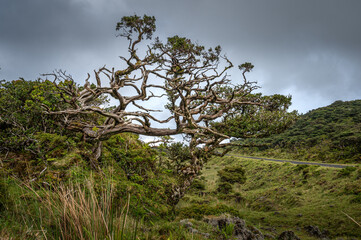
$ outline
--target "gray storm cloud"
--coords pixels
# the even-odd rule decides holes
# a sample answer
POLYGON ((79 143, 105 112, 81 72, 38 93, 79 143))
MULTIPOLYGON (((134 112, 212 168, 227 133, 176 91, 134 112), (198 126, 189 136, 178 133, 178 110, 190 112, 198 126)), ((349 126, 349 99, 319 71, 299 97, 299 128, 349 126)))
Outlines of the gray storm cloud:
MULTIPOLYGON (((303 112, 329 104, 336 100, 346 100, 359 99, 361 95, 361 31, 359 30, 361 2, 357 0, 340 1, 336 0, 306 0, 300 1, 278 0, 257 0, 253 1, 227 0, 223 1, 209 0, 176 1, 168 0, 107 0, 103 1, 89 0, 39 0, 25 1, 3 0, 0 9, 0 79, 12 80, 21 77, 34 80, 41 73, 46 73, 59 68, 66 70, 82 83, 88 72, 105 64, 110 67, 120 65, 118 56, 126 54, 126 42, 116 37, 115 24, 124 15, 142 14, 154 15, 157 20, 157 35, 164 38, 177 34, 188 37, 209 47, 220 44, 229 58, 236 64, 250 60, 256 67, 254 71, 248 76, 252 79, 257 80, 266 94, 279 93, 293 95, 293 108, 303 112)), ((235 80, 240 77, 235 69, 230 73, 235 80)))

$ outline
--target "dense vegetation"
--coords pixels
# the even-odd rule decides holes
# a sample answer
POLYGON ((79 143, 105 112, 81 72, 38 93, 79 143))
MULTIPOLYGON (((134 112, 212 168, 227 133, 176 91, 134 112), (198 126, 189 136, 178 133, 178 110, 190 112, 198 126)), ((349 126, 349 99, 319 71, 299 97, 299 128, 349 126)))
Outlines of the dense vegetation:
POLYGON ((337 101, 328 106, 313 110, 303 115, 296 121, 294 125, 282 133, 263 139, 258 139, 246 140, 245 143, 256 145, 263 145, 262 147, 243 149, 243 153, 263 155, 288 158, 301 159, 314 161, 337 162, 350 162, 361 163, 361 100, 355 100, 353 101, 337 101))
MULTIPOLYGON (((145 39, 150 39, 155 29, 155 18, 132 16, 123 18, 116 28, 129 42, 129 58, 121 57, 126 67, 121 70, 102 68, 94 72, 95 84, 89 82, 90 75, 82 87, 62 70, 45 76, 55 79, 0 81, 0 239, 231 239, 240 229, 231 222, 218 226, 208 224, 215 221, 214 215, 220 215, 230 221, 242 223, 241 216, 251 223, 245 231, 253 236, 263 236, 254 225, 264 224, 255 215, 267 216, 267 224, 282 223, 281 230, 296 226, 281 217, 270 217, 270 211, 281 211, 288 207, 297 207, 302 214, 308 214, 303 192, 316 183, 326 187, 325 197, 336 197, 343 203, 351 203, 346 212, 352 207, 359 210, 360 190, 357 186, 361 175, 357 168, 348 168, 340 171, 335 179, 329 179, 334 172, 304 167, 284 166, 277 169, 271 165, 240 162, 233 158, 212 158, 212 154, 227 153, 232 145, 222 144, 222 140, 232 137, 252 139, 245 144, 254 144, 254 138, 270 137, 256 142, 273 147, 262 149, 270 152, 284 149, 301 155, 301 151, 311 153, 318 159, 334 161, 339 160, 357 161, 360 157, 360 100, 349 103, 336 102, 333 107, 311 112, 302 117, 289 131, 272 138, 272 134, 282 132, 294 122, 297 112, 286 112, 291 103, 291 97, 276 94, 269 97, 252 91, 259 87, 246 79, 245 74, 253 69, 251 62, 239 65, 243 78, 243 84, 232 85, 225 72, 234 65, 221 52, 220 47, 208 50, 186 38, 175 36, 162 43, 158 38, 149 46, 142 59, 136 46, 145 39), (140 104, 154 98, 166 97, 165 109, 170 116, 164 120, 156 118, 157 109, 148 109, 140 104), (298 187, 301 193, 294 191, 290 193, 271 187, 265 176, 280 184, 275 178, 281 176, 286 188, 298 187), (153 147, 139 140, 139 134, 163 137, 159 146, 153 147), (183 133, 188 143, 169 143, 170 135, 183 133), (122 95, 123 86, 136 92, 135 96, 122 95), (164 84, 148 82, 148 75, 160 78, 164 84), (174 122, 173 128, 159 127, 155 123, 162 124, 174 122), (218 70, 221 58, 228 64, 224 69, 218 70), (106 77, 110 86, 102 86, 101 76, 106 77), (117 100, 118 106, 108 106, 110 98, 117 100), (165 92, 158 96, 148 89, 165 92), (346 190, 333 194, 339 186, 346 190), (132 103, 137 111, 128 108, 132 103), (352 179, 358 183, 348 184, 352 179), (197 229, 189 228, 194 223, 197 229)), ((328 226, 332 236, 360 236, 352 233, 356 226, 343 226, 338 234, 336 225, 345 223, 343 218, 336 218, 336 224, 319 223, 323 227, 328 226)), ((297 224, 317 224, 312 215, 297 224)), ((316 216, 329 217, 323 213, 316 216)))
MULTIPOLYGON (((86 225, 88 221, 97 218, 101 222, 103 217, 107 214, 107 220, 98 226, 97 235, 109 238, 109 234, 121 235, 126 232, 125 227, 111 229, 126 217, 135 223, 142 221, 171 219, 173 215, 174 203, 170 201, 175 187, 182 183, 184 177, 177 172, 173 158, 158 157, 159 153, 138 139, 138 135, 127 133, 117 134, 102 142, 102 152, 95 171, 91 163, 94 149, 93 143, 85 140, 83 134, 69 130, 58 120, 58 116, 44 114, 42 104, 55 108, 63 109, 65 104, 59 101, 60 95, 53 83, 49 81, 28 81, 21 79, 15 81, 1 82, 0 91, 0 208, 1 215, 0 224, 1 238, 36 239, 40 233, 48 238, 74 239, 74 233, 78 239, 99 239, 92 234, 93 225, 86 225), (82 215, 82 211, 90 212, 76 223, 71 215, 82 215), (65 229, 72 225, 84 225, 85 229, 65 229), (69 209, 68 213, 62 213, 61 207, 69 209), (106 202, 98 202, 102 199, 106 199, 106 202)), ((88 115, 77 117, 82 121, 94 122, 102 121, 101 116, 88 115)), ((98 105, 105 102, 105 98, 92 103, 98 105)), ((177 148, 182 147, 175 144, 173 157, 177 155, 177 148)), ((131 229, 128 235, 133 236, 135 230, 131 229)), ((187 163, 189 159, 183 159, 183 164, 187 163)))
MULTIPOLYGON (((207 216, 230 214, 247 220, 250 229, 255 229, 252 224, 270 236, 279 235, 283 230, 291 229, 304 239, 314 239, 303 227, 311 225, 326 230, 329 236, 360 236, 356 233, 359 228, 343 212, 351 215, 356 222, 361 220, 357 214, 360 204, 360 169, 349 167, 340 171, 314 167, 255 163, 249 160, 240 162, 235 158, 213 158, 188 189, 188 193, 178 205, 171 197, 177 187, 187 181, 187 176, 181 171, 191 164, 190 149, 182 143, 169 144, 167 137, 158 148, 154 149, 139 140, 138 135, 127 133, 113 135, 102 143, 102 152, 95 171, 90 163, 94 148, 92 142, 85 141, 83 134, 64 128, 57 120, 57 116, 44 114, 39 106, 40 102, 62 108, 53 84, 48 81, 26 81, 22 79, 11 82, 2 82, 1 92, 0 177, 0 236, 4 238, 21 239, 97 239, 101 238, 114 239, 160 239, 164 238, 177 239, 203 238, 226 239, 231 237, 234 231, 231 224, 223 229, 216 229, 202 221, 207 216), (178 222, 188 218, 200 233, 196 234, 178 222), (322 211, 314 211, 321 207, 322 211)), ((315 110, 305 115, 289 130, 273 138, 267 138, 262 142, 267 144, 277 139, 283 149, 313 150, 314 158, 328 160, 327 155, 343 152, 344 156, 356 157, 360 141, 360 101, 337 102, 328 107, 315 110), (316 147, 325 144, 327 138, 334 149, 316 147), (289 138, 294 139, 287 144, 289 138)), ((96 122, 100 116, 90 115, 81 120, 96 122)), ((198 149, 198 156, 202 156, 202 150, 198 149)), ((276 149, 266 149, 270 154, 276 149)))

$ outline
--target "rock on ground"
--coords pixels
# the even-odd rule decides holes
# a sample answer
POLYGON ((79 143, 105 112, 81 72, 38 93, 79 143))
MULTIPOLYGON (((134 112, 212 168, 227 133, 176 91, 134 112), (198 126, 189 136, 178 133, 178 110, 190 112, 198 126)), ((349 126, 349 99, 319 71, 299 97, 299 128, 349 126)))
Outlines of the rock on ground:
POLYGON ((297 236, 295 234, 293 231, 285 231, 283 232, 279 235, 277 239, 280 240, 299 240, 301 239, 297 236))
POLYGON ((221 229, 225 229, 227 225, 233 224, 234 228, 233 233, 234 239, 243 240, 264 240, 264 236, 263 235, 257 228, 253 227, 247 228, 246 225, 245 221, 237 217, 235 217, 227 215, 220 215, 222 216, 212 217, 206 217, 205 216, 204 221, 216 228, 221 229))

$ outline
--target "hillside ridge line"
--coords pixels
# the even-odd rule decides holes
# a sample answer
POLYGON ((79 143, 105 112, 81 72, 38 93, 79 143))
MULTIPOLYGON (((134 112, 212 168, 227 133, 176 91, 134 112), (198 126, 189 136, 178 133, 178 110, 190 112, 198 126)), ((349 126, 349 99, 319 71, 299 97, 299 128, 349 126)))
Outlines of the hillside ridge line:
POLYGON ((327 167, 335 168, 339 168, 354 167, 354 165, 345 165, 326 163, 308 162, 292 160, 273 159, 269 158, 259 157, 245 156, 234 154, 225 154, 229 156, 234 156, 236 157, 253 159, 257 160, 261 160, 279 162, 287 162, 295 164, 312 165, 327 167))

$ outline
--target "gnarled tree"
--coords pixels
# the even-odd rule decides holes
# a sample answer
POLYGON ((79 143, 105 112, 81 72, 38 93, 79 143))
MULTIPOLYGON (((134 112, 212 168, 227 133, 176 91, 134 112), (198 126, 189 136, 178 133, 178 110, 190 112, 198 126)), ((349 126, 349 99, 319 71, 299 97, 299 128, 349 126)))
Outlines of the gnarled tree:
MULTIPOLYGON (((245 74, 253 69, 253 64, 245 63, 239 66, 243 77, 240 84, 233 85, 228 78, 227 71, 234 66, 221 52, 221 46, 208 49, 186 38, 177 36, 171 37, 164 43, 158 37, 151 44, 140 46, 145 40, 151 39, 156 27, 154 17, 144 16, 123 17, 115 29, 120 32, 119 36, 124 37, 128 40, 129 57, 121 56, 124 68, 118 70, 103 67, 93 73, 94 81, 90 83, 91 76, 89 73, 84 86, 78 87, 70 76, 61 71, 46 75, 51 75, 62 99, 66 104, 67 108, 57 109, 44 105, 47 113, 61 116, 64 125, 69 129, 75 130, 83 133, 87 141, 93 141, 95 147, 92 163, 95 167, 101 152, 101 141, 115 134, 126 132, 150 136, 164 136, 180 134, 184 134, 188 137, 191 156, 191 163, 189 167, 182 169, 182 174, 188 179, 173 193, 175 201, 180 198, 193 179, 199 172, 203 164, 200 157, 201 153, 210 153, 220 146, 222 141, 230 137, 229 129, 222 127, 222 123, 241 121, 257 116, 258 121, 263 121, 260 117, 266 114, 279 115, 278 122, 287 115, 286 110, 290 102, 290 97, 279 96, 275 97, 264 97, 260 94, 252 94, 258 87, 255 82, 248 81, 245 74), (117 102, 115 107, 107 108, 94 104, 106 95, 117 102), (161 98, 165 103, 163 109, 150 109, 144 104, 157 98, 161 98), (157 113, 162 110, 169 115, 162 120, 157 113), (95 121, 88 120, 95 115, 102 116, 95 121), (143 53, 138 52, 140 47, 147 47, 143 53), (198 146, 204 146, 200 152, 198 146), (161 123, 164 127, 158 127, 161 123)), ((244 135, 258 133, 261 129, 253 129, 253 131, 243 131, 244 135)), ((265 118, 265 123, 276 118, 265 118)), ((281 124, 276 130, 282 128, 286 124, 281 124)), ((262 126, 267 128, 267 124, 262 126)))

